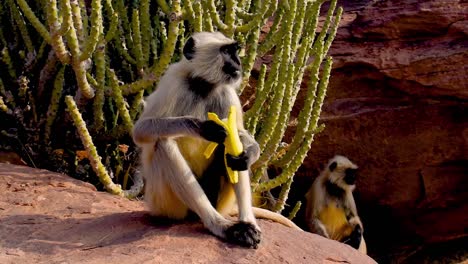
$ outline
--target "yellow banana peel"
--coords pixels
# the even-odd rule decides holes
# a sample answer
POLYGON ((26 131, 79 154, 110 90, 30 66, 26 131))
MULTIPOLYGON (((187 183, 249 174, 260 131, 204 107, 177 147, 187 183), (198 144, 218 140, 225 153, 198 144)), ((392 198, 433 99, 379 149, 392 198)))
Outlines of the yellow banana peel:
MULTIPOLYGON (((233 171, 227 164, 226 157, 226 153, 227 153, 233 156, 239 156, 243 151, 243 146, 240 140, 237 127, 236 114, 236 106, 231 106, 229 110, 228 116, 227 120, 224 121, 219 118, 217 114, 210 112, 208 114, 208 119, 211 120, 225 128, 227 132, 226 138, 224 142, 225 150, 224 160, 230 181, 234 184, 238 182, 238 171, 233 171)), ((218 145, 218 144, 214 142, 209 144, 204 153, 205 158, 209 159, 218 145)))

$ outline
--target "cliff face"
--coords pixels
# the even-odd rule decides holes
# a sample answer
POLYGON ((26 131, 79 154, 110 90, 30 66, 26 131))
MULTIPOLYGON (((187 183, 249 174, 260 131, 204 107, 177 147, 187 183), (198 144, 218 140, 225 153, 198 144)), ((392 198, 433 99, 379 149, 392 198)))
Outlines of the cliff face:
POLYGON ((345 9, 345 15, 330 53, 334 59, 334 67, 321 120, 327 128, 317 136, 307 159, 296 178, 295 186, 299 197, 305 187, 318 174, 318 170, 335 154, 345 155, 361 167, 355 194, 363 220, 370 255, 385 256, 395 252, 402 253, 402 248, 462 238, 468 236, 468 123, 468 88, 467 84, 468 68, 468 3, 464 1, 397 1, 393 0, 373 1, 341 1, 345 9))
POLYGON ((366 6, 362 6, 357 10, 349 10, 346 15, 333 46, 331 53, 335 60, 335 70, 340 69, 344 70, 358 66, 365 66, 367 70, 375 70, 376 79, 389 78, 387 85, 406 94, 424 98, 439 97, 452 97, 460 99, 468 99, 468 92, 466 79, 467 69, 466 65, 468 41, 466 37, 468 32, 468 24, 466 17, 468 11, 467 2, 453 0, 449 1, 370 1, 366 6))

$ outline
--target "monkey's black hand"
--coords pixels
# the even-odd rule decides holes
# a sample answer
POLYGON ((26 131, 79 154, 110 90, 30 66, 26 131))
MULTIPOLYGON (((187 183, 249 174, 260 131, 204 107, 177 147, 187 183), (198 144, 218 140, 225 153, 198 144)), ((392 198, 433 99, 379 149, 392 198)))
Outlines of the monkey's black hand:
POLYGON ((255 226, 249 223, 245 222, 238 222, 226 230, 226 239, 231 242, 245 247, 254 248, 258 248, 258 244, 260 243, 261 233, 255 226))
POLYGON ((231 155, 228 153, 226 154, 226 158, 227 164, 232 170, 239 171, 244 171, 248 169, 248 158, 249 158, 246 154, 244 150, 238 157, 231 155))
POLYGON ((200 135, 207 140, 210 141, 220 144, 224 143, 225 137, 226 139, 227 134, 226 130, 224 128, 213 121, 209 120, 207 120, 202 123, 200 127, 200 135))
POLYGON ((343 242, 351 246, 356 249, 358 249, 360 245, 362 237, 362 229, 360 225, 356 225, 350 236, 343 242))

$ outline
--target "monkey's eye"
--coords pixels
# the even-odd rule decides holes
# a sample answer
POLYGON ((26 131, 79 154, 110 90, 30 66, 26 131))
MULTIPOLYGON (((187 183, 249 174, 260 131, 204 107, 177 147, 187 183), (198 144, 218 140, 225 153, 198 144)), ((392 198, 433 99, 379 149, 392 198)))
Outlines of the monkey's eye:
POLYGON ((220 49, 221 52, 229 54, 236 54, 240 49, 241 48, 238 42, 234 42, 234 43, 222 46, 220 49))

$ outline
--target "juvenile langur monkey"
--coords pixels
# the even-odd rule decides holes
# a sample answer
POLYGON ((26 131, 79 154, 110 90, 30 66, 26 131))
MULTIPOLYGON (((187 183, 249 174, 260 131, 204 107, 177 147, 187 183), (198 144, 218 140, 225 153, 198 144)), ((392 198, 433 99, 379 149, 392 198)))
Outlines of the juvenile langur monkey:
POLYGON ((258 159, 260 150, 254 138, 244 129, 241 104, 236 92, 241 82, 241 64, 238 54, 239 47, 238 43, 218 32, 213 33, 201 32, 193 35, 186 43, 183 49, 184 58, 170 66, 160 80, 157 89, 146 100, 146 105, 141 116, 134 126, 133 139, 141 149, 142 172, 145 179, 145 200, 152 215, 178 219, 186 218, 190 210, 198 215, 207 229, 217 236, 242 246, 256 248, 261 239, 261 231, 256 221, 252 204, 249 174, 250 165, 258 159), (223 142, 227 134, 223 127, 207 119, 207 112, 214 112, 222 119, 227 117, 231 104, 237 108, 237 124, 244 151, 239 157, 226 155, 227 165, 240 173, 238 183, 232 185, 226 176, 223 142), (213 158, 206 159, 203 153, 210 142, 219 143, 213 158), (234 212, 238 215, 238 221, 234 222, 223 217, 234 212))
POLYGON ((366 245, 363 236, 363 225, 358 215, 352 192, 355 188, 355 183, 358 167, 347 158, 343 156, 337 155, 329 161, 327 166, 315 180, 306 195, 307 204, 305 217, 306 223, 310 231, 325 237, 345 243, 357 249, 367 255, 366 245))

